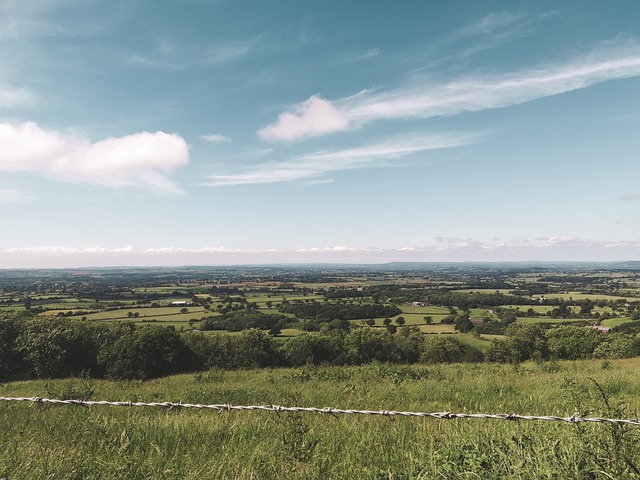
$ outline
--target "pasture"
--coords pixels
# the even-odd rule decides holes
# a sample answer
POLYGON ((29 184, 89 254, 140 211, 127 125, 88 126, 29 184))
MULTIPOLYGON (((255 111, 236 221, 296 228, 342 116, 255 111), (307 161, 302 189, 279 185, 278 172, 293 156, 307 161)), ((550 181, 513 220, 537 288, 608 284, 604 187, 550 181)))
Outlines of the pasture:
MULTIPOLYGON (((3 427, 0 454, 0 475, 4 478, 129 478, 199 479, 204 478, 271 479, 345 478, 540 479, 555 478, 590 479, 640 478, 640 427, 550 422, 464 419, 450 420, 398 417, 259 412, 221 412, 162 408, 53 406, 0 402, 0 423, 3 427)), ((298 406, 429 412, 506 413, 569 416, 573 415, 634 418, 640 410, 640 359, 546 363, 526 363, 515 367, 497 364, 416 366, 371 365, 363 367, 212 371, 141 382, 76 379, 15 382, 0 386, 1 395, 89 399, 298 406)))

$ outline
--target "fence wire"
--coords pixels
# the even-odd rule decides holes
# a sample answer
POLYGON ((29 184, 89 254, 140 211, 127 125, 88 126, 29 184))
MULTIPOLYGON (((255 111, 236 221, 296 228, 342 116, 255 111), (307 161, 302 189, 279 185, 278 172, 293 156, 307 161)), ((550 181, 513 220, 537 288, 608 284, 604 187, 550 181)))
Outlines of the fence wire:
POLYGON ((592 417, 584 417, 577 415, 567 417, 506 414, 461 413, 445 412, 431 412, 433 413, 387 410, 368 410, 340 409, 332 407, 319 408, 315 407, 289 407, 274 405, 254 405, 246 406, 226 404, 201 404, 166 402, 101 401, 83 400, 66 400, 35 397, 0 397, 0 401, 13 402, 31 402, 30 406, 36 404, 70 405, 90 407, 95 406, 140 407, 151 407, 173 409, 196 409, 213 410, 219 412, 242 411, 298 412, 317 413, 335 415, 345 414, 366 415, 434 418, 439 420, 458 419, 486 419, 518 421, 522 420, 541 421, 556 421, 575 424, 585 422, 640 426, 640 419, 623 419, 592 417))

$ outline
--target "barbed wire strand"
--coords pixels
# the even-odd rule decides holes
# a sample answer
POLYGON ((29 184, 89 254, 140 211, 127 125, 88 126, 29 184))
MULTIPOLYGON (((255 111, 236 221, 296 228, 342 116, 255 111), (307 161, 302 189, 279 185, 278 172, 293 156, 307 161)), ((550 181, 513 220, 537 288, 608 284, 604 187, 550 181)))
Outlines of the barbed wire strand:
POLYGON ((341 409, 330 407, 319 408, 315 407, 287 407, 275 405, 255 405, 245 406, 226 404, 196 404, 177 402, 149 402, 115 401, 69 400, 53 399, 37 397, 0 397, 0 401, 13 402, 29 402, 33 404, 71 405, 88 407, 95 406, 144 407, 161 407, 171 409, 180 409, 184 408, 214 410, 219 412, 230 411, 257 411, 318 413, 335 415, 344 414, 416 417, 427 417, 441 420, 450 419, 489 419, 518 421, 522 420, 541 421, 557 421, 569 423, 581 423, 585 422, 640 426, 640 419, 619 419, 595 417, 583 417, 576 415, 569 417, 508 414, 458 413, 448 412, 435 412, 431 413, 388 410, 365 410, 341 409))

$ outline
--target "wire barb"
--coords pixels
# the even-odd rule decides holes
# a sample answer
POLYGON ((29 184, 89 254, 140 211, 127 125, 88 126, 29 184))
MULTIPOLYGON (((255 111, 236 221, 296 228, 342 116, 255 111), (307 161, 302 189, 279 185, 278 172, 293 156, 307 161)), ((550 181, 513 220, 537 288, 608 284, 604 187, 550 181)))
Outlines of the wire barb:
POLYGON ((243 406, 227 404, 193 404, 180 402, 161 402, 151 403, 127 401, 114 402, 110 401, 98 401, 75 399, 66 400, 35 397, 0 397, 0 401, 12 402, 30 402, 29 408, 35 404, 48 403, 54 405, 71 405, 88 407, 93 406, 150 407, 164 407, 170 410, 187 408, 216 410, 218 413, 234 411, 246 411, 261 410, 274 412, 278 415, 282 412, 304 412, 329 414, 335 417, 339 414, 375 415, 391 417, 399 416, 416 417, 428 417, 440 420, 459 419, 489 419, 518 421, 522 420, 541 421, 558 421, 575 424, 585 422, 640 426, 640 419, 618 419, 594 417, 583 417, 576 413, 569 417, 524 415, 512 414, 455 413, 451 412, 435 412, 431 413, 388 410, 347 410, 330 407, 317 408, 313 407, 286 407, 272 404, 243 406))

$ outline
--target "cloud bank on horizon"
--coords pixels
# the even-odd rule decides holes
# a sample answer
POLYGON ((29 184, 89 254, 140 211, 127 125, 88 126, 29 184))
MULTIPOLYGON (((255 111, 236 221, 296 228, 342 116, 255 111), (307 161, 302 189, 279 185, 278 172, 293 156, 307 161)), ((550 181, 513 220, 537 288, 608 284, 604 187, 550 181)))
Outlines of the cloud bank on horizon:
POLYGON ((418 262, 422 261, 449 262, 479 261, 484 262, 507 261, 521 261, 523 253, 529 261, 564 261, 568 252, 576 248, 582 249, 584 255, 574 261, 593 261, 592 255, 610 251, 620 260, 625 260, 627 255, 640 247, 640 240, 619 242, 604 242, 575 238, 540 238, 533 241, 521 240, 484 242, 468 238, 441 238, 429 245, 390 248, 359 246, 332 246, 289 249, 246 249, 212 246, 190 248, 180 247, 163 247, 137 248, 131 245, 123 247, 77 247, 61 246, 13 247, 0 249, 0 259, 7 268, 38 267, 45 261, 52 262, 51 266, 60 267, 87 266, 97 267, 120 266, 139 266, 217 264, 303 263, 386 263, 395 261, 418 262))
POLYGON ((53 2, 13 1, 0 4, 0 212, 4 225, 0 248, 0 266, 54 262, 54 257, 91 264, 91 258, 136 262, 236 261, 240 263, 294 259, 388 261, 398 256, 414 259, 530 259, 640 258, 637 227, 640 221, 637 153, 640 147, 640 13, 633 0, 621 0, 615 9, 597 2, 570 0, 559 10, 555 2, 500 1, 461 8, 428 3, 390 9, 362 2, 346 5, 331 1, 282 11, 249 2, 168 2, 160 7, 150 0, 88 4, 58 0, 53 2), (179 245, 160 249, 87 245, 179 245))

